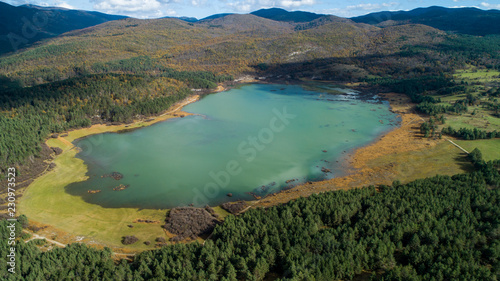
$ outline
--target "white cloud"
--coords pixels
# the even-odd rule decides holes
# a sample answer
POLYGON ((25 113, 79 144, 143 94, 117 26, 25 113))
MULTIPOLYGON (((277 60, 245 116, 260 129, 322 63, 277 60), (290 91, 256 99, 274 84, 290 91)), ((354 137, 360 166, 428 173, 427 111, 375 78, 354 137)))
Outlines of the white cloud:
POLYGON ((500 9, 500 4, 490 4, 486 2, 482 2, 481 5, 483 7, 490 9, 500 9))
POLYGON ((299 7, 308 5, 312 5, 316 3, 316 1, 314 0, 283 0, 279 1, 279 3, 280 5, 287 8, 294 7, 299 7))
POLYGON ((63 1, 55 1, 54 4, 54 6, 68 9, 76 10, 77 8, 63 1))
POLYGON ((156 11, 162 15, 171 16, 177 16, 177 12, 174 10, 169 10, 171 9, 167 10, 164 12, 160 11, 156 11))
POLYGON ((227 3, 227 7, 228 6, 234 9, 239 12, 248 12, 254 8, 252 7, 256 4, 254 0, 247 0, 243 1, 239 1, 227 3))
POLYGON ((166 16, 175 16, 177 15, 176 11, 171 8, 170 4, 183 2, 181 0, 89 0, 94 3, 93 8, 104 13, 125 15, 137 18, 158 18, 166 16))
POLYGON ((453 6, 448 8, 473 8, 482 9, 478 6, 465 6, 461 5, 463 6, 453 6))
POLYGON ((150 11, 154 11, 160 9, 161 5, 160 1, 154 0, 94 0, 95 3, 94 6, 95 9, 113 12, 129 12, 150 11))
POLYGON ((26 0, 9 0, 11 1, 6 1, 6 3, 16 6, 27 4, 28 4, 30 3, 26 0))
POLYGON ((206 4, 207 0, 191 0, 191 5, 194 6, 202 6, 206 4))
POLYGON ((391 2, 389 3, 366 3, 354 5, 347 6, 346 9, 347 10, 359 10, 370 11, 384 9, 395 7, 399 5, 399 3, 395 2, 391 2))

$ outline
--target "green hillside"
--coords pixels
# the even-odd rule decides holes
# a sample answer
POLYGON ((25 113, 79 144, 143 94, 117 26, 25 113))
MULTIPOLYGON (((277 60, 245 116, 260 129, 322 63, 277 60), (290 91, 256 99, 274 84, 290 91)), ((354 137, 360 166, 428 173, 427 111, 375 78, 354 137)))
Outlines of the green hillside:
POLYGON ((500 34, 500 10, 483 10, 476 8, 447 8, 434 6, 426 8, 419 8, 409 11, 390 11, 378 12, 352 18, 354 22, 364 23, 382 26, 391 25, 398 25, 411 23, 416 24, 424 24, 442 30, 457 33, 482 36, 492 34, 500 34))
POLYGON ((295 30, 296 24, 275 21, 251 15, 230 15, 220 18, 201 21, 194 24, 175 19, 141 20, 131 19, 109 22, 101 25, 67 33, 51 40, 40 46, 0 59, 0 74, 18 82, 26 86, 70 78, 85 73, 92 73, 92 65, 99 63, 142 56, 148 56, 160 65, 178 70, 209 71, 219 74, 241 74, 255 71, 255 66, 261 63, 279 65, 298 61, 305 62, 315 59, 346 58, 356 59, 372 55, 386 55, 395 54, 408 45, 434 45, 448 39, 448 35, 427 26, 415 25, 381 28, 355 23, 331 21, 302 30, 295 30))

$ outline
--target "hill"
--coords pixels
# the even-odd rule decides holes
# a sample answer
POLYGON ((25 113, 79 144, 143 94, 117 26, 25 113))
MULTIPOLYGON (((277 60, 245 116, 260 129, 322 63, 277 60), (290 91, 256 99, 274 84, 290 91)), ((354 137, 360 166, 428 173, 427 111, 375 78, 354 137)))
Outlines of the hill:
POLYGON ((311 13, 312 12, 296 11, 290 12, 283 9, 277 8, 272 8, 268 9, 261 9, 257 11, 252 12, 251 14, 257 16, 277 21, 292 22, 297 22, 295 23, 304 22, 309 22, 317 19, 326 15, 311 13))
MULTIPOLYGON (((360 62, 366 63, 364 56, 376 53, 385 55, 399 52, 401 47, 411 44, 436 44, 445 39, 444 34, 438 30, 424 25, 404 25, 397 27, 380 28, 371 25, 356 23, 350 20, 332 16, 322 17, 308 23, 296 23, 276 21, 249 14, 245 15, 234 14, 212 19, 207 19, 192 23, 173 18, 149 20, 129 19, 108 22, 100 25, 70 32, 19 53, 0 59, 0 75, 7 76, 24 86, 55 81, 72 77, 85 73, 95 73, 94 64, 123 60, 141 56, 148 56, 154 61, 153 65, 158 65, 178 70, 201 71, 211 71, 217 74, 239 75, 245 73, 254 73, 257 65, 264 64, 271 66, 265 68, 271 71, 288 63, 305 62, 313 60, 351 58, 350 64, 360 62)), ((409 70, 416 67, 415 62, 404 68, 409 70)), ((402 60, 392 66, 410 63, 402 60)), ((148 72, 153 73, 155 68, 153 66, 148 72)))
MULTIPOLYGON (((477 36, 449 33, 421 23, 393 19, 370 23, 332 16, 293 18, 289 14, 275 9, 275 20, 253 14, 217 15, 194 23, 176 18, 146 20, 127 18, 69 31, 0 58, 0 187, 8 187, 7 167, 16 167, 17 192, 23 183, 27 185, 37 163, 40 172, 55 169, 74 177, 72 164, 65 157, 50 164, 45 161, 68 146, 49 148, 45 142, 48 136, 57 143, 61 133, 95 124, 130 123, 138 119, 148 122, 177 102, 202 89, 214 89, 221 83, 235 84, 235 79, 244 76, 266 76, 269 82, 289 83, 304 80, 326 80, 329 84, 358 85, 364 91, 388 91, 407 94, 419 113, 446 113, 455 118, 474 105, 474 122, 489 105, 494 112, 499 87, 478 85, 463 74, 452 80, 454 71, 471 67, 485 69, 473 76, 485 76, 486 69, 492 81, 497 78, 500 67, 500 36, 477 36), (465 98, 449 104, 450 93, 468 94, 465 98)), ((22 267, 13 278, 32 280, 54 280, 66 275, 74 279, 91 277, 96 280, 271 280, 279 278, 294 280, 349 280, 357 277, 390 280, 425 280, 436 279, 493 280, 499 275, 498 242, 499 161, 485 162, 471 149, 472 173, 452 177, 440 176, 403 184, 396 180, 393 185, 318 194, 266 209, 253 209, 237 217, 230 215, 202 245, 198 243, 181 244, 137 254, 132 262, 113 263, 110 249, 98 250, 88 248, 82 243, 42 253, 34 242, 16 244, 16 254, 23 257, 22 267), (53 260, 66 262, 62 266, 53 260)), ((0 253, 7 256, 7 223, 0 221, 0 253)), ((437 125, 431 119, 420 126, 420 134, 435 137, 437 125)), ((45 183, 54 190, 54 179, 63 185, 57 173, 45 183)), ((418 124, 412 121, 408 134, 418 134, 418 124)), ((449 134, 463 134, 471 131, 448 129, 449 134)), ((409 172, 400 176, 405 181, 413 166, 400 166, 409 172)), ((149 245, 154 239, 141 239, 140 244, 149 245)), ((422 163, 431 163, 430 158, 422 155, 422 163)), ((481 22, 481 29, 496 29, 481 22)), ((120 219, 115 223, 125 227, 126 220, 120 219)), ((398 97, 404 107, 413 105, 398 97)), ((375 177, 383 178, 383 174, 373 169, 375 177)), ((456 162, 465 166, 469 164, 457 157, 456 162)), ((472 135, 488 135, 475 129, 472 135)), ((4 196, 2 209, 9 210, 4 196)), ((415 18, 428 10, 415 11, 415 18)), ((397 163, 391 160, 387 165, 396 168, 397 163)), ((132 231, 146 231, 141 225, 132 231)), ((100 219, 81 212, 86 218, 100 219)), ((12 277, 4 270, 3 279, 12 277)), ((40 9, 51 14, 55 9, 40 9)))
POLYGON ((179 19, 184 21, 194 23, 192 22, 197 22, 198 20, 197 18, 193 17, 185 17, 187 16, 175 17, 168 16, 166 17, 162 17, 165 18, 170 18, 179 19))
POLYGON ((88 27, 114 20, 126 18, 125 16, 108 15, 104 13, 75 10, 70 10, 62 8, 48 8, 31 5, 25 5, 17 7, 10 5, 6 3, 0 2, 0 18, 2 19, 0 23, 0 55, 18 50, 40 40, 56 36, 69 31, 88 27))
POLYGON ((288 33, 293 31, 292 24, 271 20, 253 15, 249 14, 242 15, 238 14, 230 14, 224 16, 201 20, 197 24, 210 28, 221 28, 227 32, 233 33, 252 32, 256 36, 255 31, 263 36, 275 36, 283 32, 288 33))
POLYGON ((230 15, 235 15, 232 13, 223 13, 219 14, 215 14, 204 18, 199 21, 210 20, 215 19, 223 17, 230 15))
POLYGON ((441 30, 472 35, 477 35, 482 36, 490 34, 500 34, 500 10, 489 10, 487 11, 475 8, 447 8, 434 6, 426 8, 419 8, 409 11, 402 11, 390 12, 388 11, 373 13, 367 15, 351 18, 355 22, 382 26, 387 25, 399 25, 412 23, 415 24, 424 24, 441 30))

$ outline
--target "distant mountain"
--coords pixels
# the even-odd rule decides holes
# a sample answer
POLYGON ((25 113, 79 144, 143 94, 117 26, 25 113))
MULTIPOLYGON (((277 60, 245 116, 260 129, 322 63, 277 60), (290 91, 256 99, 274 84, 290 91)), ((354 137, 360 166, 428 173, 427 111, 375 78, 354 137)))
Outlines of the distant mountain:
POLYGON ((42 7, 31 5, 25 5, 17 7, 1 2, 0 3, 0 55, 6 53, 15 51, 43 39, 53 37, 72 30, 81 29, 114 20, 126 18, 125 16, 108 15, 101 13, 67 9, 55 7, 42 7))
POLYGON ((180 17, 174 17, 168 16, 166 17, 162 17, 165 18, 170 18, 182 20, 186 22, 188 22, 193 23, 198 21, 198 19, 194 17, 188 17, 184 16, 180 17))
POLYGON ((222 29, 229 33, 250 33, 254 36, 272 36, 276 36, 281 34, 293 32, 293 26, 289 23, 276 21, 260 17, 250 14, 229 14, 225 16, 201 20, 196 24, 200 25, 214 28, 214 27, 222 29))
POLYGON ((331 23, 339 23, 356 24, 355 22, 349 19, 335 16, 331 15, 326 15, 318 18, 314 20, 307 22, 297 23, 295 26, 295 30, 304 30, 313 28, 317 27, 331 23))
POLYGON ((230 15, 233 15, 233 13, 223 13, 219 14, 215 14, 204 18, 199 21, 210 20, 220 18, 230 15))
POLYGON ((326 16, 304 23, 277 21, 250 14, 233 14, 211 19, 207 19, 191 23, 178 19, 123 19, 69 32, 42 42, 15 54, 0 58, 0 75, 7 76, 25 86, 48 83, 86 74, 98 74, 110 72, 159 74, 158 67, 194 71, 209 71, 219 74, 240 75, 244 73, 254 73, 256 69, 279 75, 288 75, 288 69, 305 77, 319 77, 357 79, 378 71, 375 65, 382 64, 410 72, 415 66, 428 66, 416 58, 400 60, 398 55, 393 58, 387 58, 383 55, 397 54, 403 46, 435 44, 447 39, 445 33, 424 25, 405 25, 382 28, 332 16, 326 16), (343 66, 359 58, 360 65, 350 67, 348 72, 342 72, 343 66), (384 62, 372 62, 383 56, 384 62))
POLYGON ((410 11, 382 12, 372 13, 367 15, 351 18, 355 22, 382 26, 408 24, 408 23, 417 24, 424 24, 441 30, 459 33, 482 36, 490 34, 500 34, 500 10, 483 10, 475 8, 447 8, 434 6, 426 8, 418 8, 410 11))
POLYGON ((317 19, 326 15, 321 14, 317 14, 309 12, 300 11, 296 11, 290 12, 280 8, 272 8, 268 9, 263 9, 250 13, 252 14, 261 17, 277 21, 292 22, 300 23, 305 22, 309 22, 317 19))

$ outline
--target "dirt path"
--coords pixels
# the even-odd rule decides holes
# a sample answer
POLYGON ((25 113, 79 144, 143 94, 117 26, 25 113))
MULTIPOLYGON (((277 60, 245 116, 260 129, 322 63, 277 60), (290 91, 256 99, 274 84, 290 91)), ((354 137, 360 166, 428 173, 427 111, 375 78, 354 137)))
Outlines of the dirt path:
POLYGON ((451 143, 455 146, 460 149, 464 152, 468 154, 469 154, 469 152, 454 142, 449 139, 444 138, 447 140, 447 141, 451 143))
POLYGON ((129 257, 133 257, 137 254, 130 254, 118 253, 114 253, 115 256, 129 257))
MULTIPOLYGON (((60 247, 64 248, 68 245, 57 241, 53 240, 41 235, 39 235, 29 231, 23 230, 23 232, 31 235, 33 236, 29 239, 25 241, 26 243, 32 240, 37 239, 44 239, 48 242, 56 245, 60 247)), ((117 253, 113 253, 114 256, 123 257, 133 258, 136 254, 117 253)))
POLYGON ((27 231, 23 231, 23 232, 28 233, 33 236, 31 238, 25 241, 26 242, 28 242, 35 239, 44 239, 49 242, 58 246, 63 247, 63 248, 67 246, 67 245, 56 241, 40 235, 27 231))

